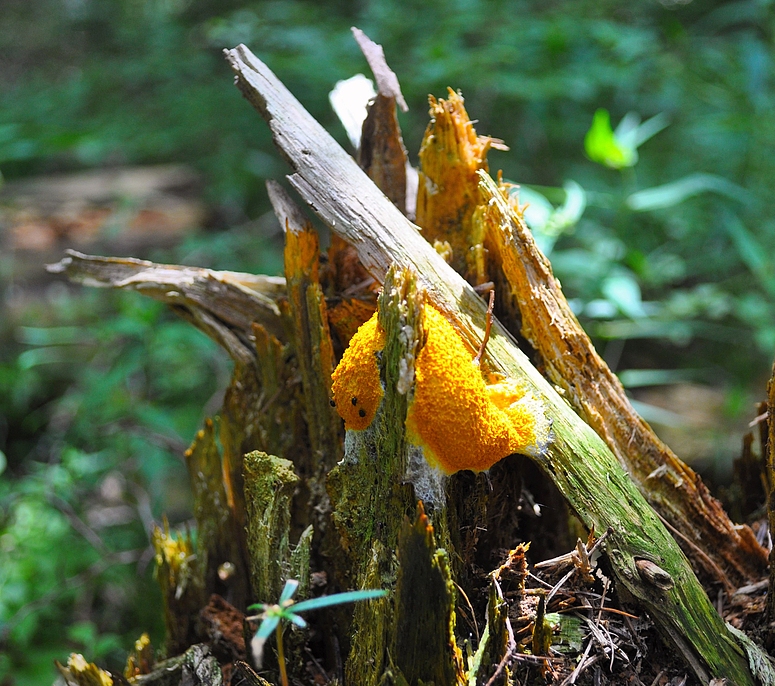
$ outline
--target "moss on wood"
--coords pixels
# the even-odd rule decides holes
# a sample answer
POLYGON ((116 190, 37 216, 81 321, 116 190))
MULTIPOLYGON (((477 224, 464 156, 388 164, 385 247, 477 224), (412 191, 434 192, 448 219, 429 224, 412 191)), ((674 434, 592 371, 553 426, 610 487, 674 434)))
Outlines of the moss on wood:
POLYGON ((250 557, 250 574, 253 591, 258 602, 273 603, 277 601, 286 580, 290 575, 290 538, 291 504, 296 486, 299 480, 290 461, 255 450, 245 456, 244 469, 245 498, 247 505, 247 544, 250 557))

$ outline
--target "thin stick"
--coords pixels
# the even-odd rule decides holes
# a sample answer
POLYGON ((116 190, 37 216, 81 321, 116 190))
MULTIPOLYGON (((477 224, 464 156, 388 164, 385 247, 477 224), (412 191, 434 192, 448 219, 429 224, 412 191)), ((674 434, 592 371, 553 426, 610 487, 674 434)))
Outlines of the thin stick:
POLYGON ((549 602, 559 590, 576 572, 576 568, 575 567, 564 575, 560 580, 551 590, 546 599, 547 606, 549 602))
POLYGON ((453 580, 453 582, 457 589, 465 600, 468 607, 471 613, 472 623, 475 630, 477 641, 477 647, 481 639, 479 631, 474 610, 469 598, 462 587, 453 580))
POLYGON ((652 682, 650 686, 657 686, 657 685, 662 677, 666 674, 666 670, 661 670, 657 675, 652 682))
MULTIPOLYGON (((600 610, 611 613, 617 614, 626 618, 635 619, 640 619, 640 617, 615 608, 606 607, 601 607, 600 610)), ((559 614, 566 613, 573 613, 578 612, 579 608, 574 606, 569 608, 559 609, 554 612, 559 614)), ((587 609, 586 607, 581 609, 587 609)))
POLYGON ((276 630, 276 635, 278 651, 278 661, 282 686, 289 686, 288 678, 286 668, 282 635, 282 628, 283 630, 282 622, 278 622, 276 630))
MULTIPOLYGON (((588 666, 587 662, 592 643, 594 639, 590 636, 585 650, 579 663, 570 675, 562 682, 561 686, 569 686, 575 683, 582 670, 588 666)), ((594 656, 593 661, 598 661, 599 656, 594 656)), ((594 664, 594 662, 590 662, 590 664, 594 664)))
POLYGON ((495 292, 494 289, 489 292, 489 300, 486 318, 485 330, 481 345, 478 352, 473 361, 476 365, 480 364, 486 348, 490 335, 492 324, 493 312, 495 296, 495 292))

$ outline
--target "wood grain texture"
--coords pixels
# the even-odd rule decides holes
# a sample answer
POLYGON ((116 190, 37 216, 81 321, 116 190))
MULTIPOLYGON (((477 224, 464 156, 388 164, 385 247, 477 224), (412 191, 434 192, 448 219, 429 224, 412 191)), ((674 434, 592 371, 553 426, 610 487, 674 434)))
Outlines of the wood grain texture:
POLYGON ((695 472, 662 443, 650 427, 633 409, 621 383, 598 354, 570 308, 549 262, 538 249, 530 232, 519 214, 514 210, 489 176, 481 173, 480 181, 487 237, 486 245, 494 267, 505 277, 510 291, 500 298, 516 299, 522 324, 521 333, 541 356, 548 378, 564 391, 571 404, 581 416, 606 442, 649 503, 678 531, 686 553, 709 580, 721 583, 729 592, 760 579, 766 569, 766 552, 759 544, 749 526, 735 525, 695 472))
POLYGON ((285 279, 201 268, 159 264, 144 260, 86 255, 69 249, 61 262, 47 266, 48 272, 65 274, 72 281, 95 287, 105 287, 136 291, 170 305, 174 311, 218 342, 236 362, 251 365, 255 363, 255 348, 252 327, 254 322, 261 323, 272 335, 282 335, 284 327, 277 302, 285 297, 285 279))

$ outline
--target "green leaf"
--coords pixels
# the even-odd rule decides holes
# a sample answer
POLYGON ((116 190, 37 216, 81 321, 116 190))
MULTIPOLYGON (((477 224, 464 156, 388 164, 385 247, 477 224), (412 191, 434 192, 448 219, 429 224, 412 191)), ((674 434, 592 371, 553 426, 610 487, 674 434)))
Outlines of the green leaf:
POLYGON ((282 605, 292 598, 296 592, 299 586, 299 581, 294 579, 288 579, 285 584, 284 588, 279 599, 278 604, 282 605))
POLYGON ((388 594, 386 590, 362 590, 360 591, 353 591, 335 594, 307 600, 303 601, 292 606, 294 613, 358 601, 382 597, 388 594))
POLYGON ((624 147, 616 137, 611 127, 609 112, 605 109, 601 108, 595 112, 592 124, 585 137, 584 144, 586 154, 592 161, 614 169, 634 166, 637 162, 638 158, 636 147, 632 146, 624 147))
POLYGON ((621 371, 617 375, 625 388, 637 388, 653 386, 677 384, 695 380, 700 377, 706 376, 702 370, 682 369, 630 369, 621 371))
POLYGON ((581 651, 583 645, 584 635, 582 627, 582 621, 578 616, 555 613, 547 613, 545 619, 552 627, 556 633, 552 642, 552 647, 562 653, 577 653, 581 651))
POLYGON ((615 169, 634 166, 638 160, 638 147, 665 128, 669 122, 667 116, 661 113, 642 123, 638 114, 633 112, 627 113, 620 122, 615 131, 611 129, 610 113, 601 107, 595 113, 591 127, 585 137, 585 151, 591 160, 615 169))
POLYGON ((644 317, 646 313, 643 307, 640 288, 635 278, 630 274, 626 272, 621 272, 607 278, 603 283, 601 288, 603 293, 608 300, 617 306, 620 311, 627 316, 633 319, 644 317))
POLYGON ((264 619, 258 629, 254 637, 261 640, 266 640, 272 633, 280 621, 281 617, 278 613, 277 615, 271 615, 264 619))
POLYGON ((581 217, 587 205, 587 193, 576 181, 567 180, 561 188, 552 189, 547 187, 547 191, 555 191, 564 197, 564 203, 556 209, 545 195, 533 188, 522 186, 518 186, 518 195, 520 203, 527 205, 523 212, 524 219, 534 236, 540 250, 547 256, 551 253, 557 238, 564 233, 569 233, 581 217))
POLYGON ((551 236, 558 236, 567 231, 577 224, 586 209, 587 201, 586 193, 581 185, 572 180, 568 180, 562 185, 566 195, 563 205, 554 210, 549 218, 544 228, 544 232, 551 236))
POLYGON ((762 286, 771 296, 775 297, 775 271, 772 264, 771 254, 756 238, 735 215, 729 213, 725 218, 724 224, 734 244, 741 259, 749 269, 757 278, 762 286))
POLYGON ((95 643, 98 635, 98 631, 96 625, 90 621, 81 621, 70 625, 67 630, 67 636, 69 640, 73 641, 91 652, 91 649, 95 643))
POLYGON ((291 622, 304 629, 307 625, 307 622, 303 618, 298 615, 294 613, 290 612, 287 617, 291 622))
POLYGON ((666 114, 660 113, 642 123, 640 121, 640 116, 636 113, 630 111, 621 121, 614 133, 615 138, 619 141, 620 145, 636 149, 644 143, 669 125, 669 119, 666 114))
POLYGON ((39 347, 22 352, 17 359, 17 363, 20 370, 25 371, 44 364, 56 364, 68 361, 68 353, 60 347, 39 347))
POLYGON ((671 207, 680 203, 691 197, 707 192, 715 192, 737 200, 745 201, 747 194, 745 190, 724 178, 716 175, 703 173, 692 174, 670 183, 642 190, 632 194, 625 201, 628 207, 637 212, 649 211, 671 207))
POLYGON ((528 187, 519 185, 517 193, 520 205, 528 205, 524 208, 523 215, 525 222, 533 232, 541 232, 548 221, 554 210, 554 208, 545 196, 539 192, 528 187))
POLYGON ((635 400, 631 398, 630 402, 634 410, 646 421, 650 423, 657 424, 667 427, 679 428, 687 425, 687 418, 679 414, 657 406, 635 400))

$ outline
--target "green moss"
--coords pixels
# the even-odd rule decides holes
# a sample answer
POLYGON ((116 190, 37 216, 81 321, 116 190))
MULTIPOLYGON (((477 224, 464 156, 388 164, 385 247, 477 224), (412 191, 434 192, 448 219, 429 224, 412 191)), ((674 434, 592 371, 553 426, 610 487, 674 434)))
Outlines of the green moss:
POLYGON ((393 631, 391 654, 396 668, 400 670, 409 683, 432 683, 447 686, 464 682, 462 658, 455 639, 455 617, 456 591, 452 580, 446 551, 437 548, 433 527, 420 504, 414 522, 405 517, 401 532, 398 552, 399 568, 395 594, 396 619, 393 631))
POLYGON ((247 522, 247 542, 251 580, 254 594, 258 602, 276 602, 285 581, 290 575, 290 551, 289 536, 291 512, 291 503, 296 486, 299 480, 290 461, 257 451, 246 454, 244 461, 244 480, 247 522))

